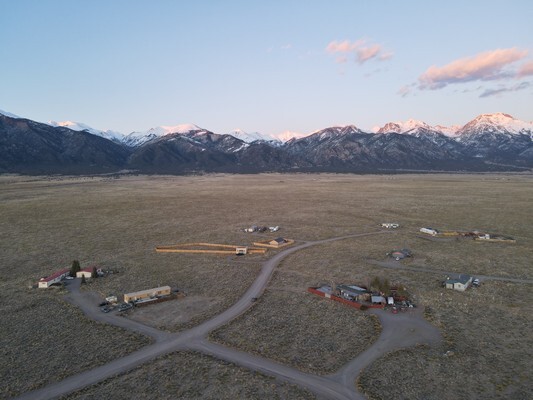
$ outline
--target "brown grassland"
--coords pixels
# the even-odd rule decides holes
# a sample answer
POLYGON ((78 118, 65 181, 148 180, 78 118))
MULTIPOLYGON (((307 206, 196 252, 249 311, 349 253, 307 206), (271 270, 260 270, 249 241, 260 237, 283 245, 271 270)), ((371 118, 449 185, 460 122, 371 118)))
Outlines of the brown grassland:
MULTIPOLYGON (((486 281, 480 288, 461 293, 441 288, 441 274, 385 269, 368 260, 386 261, 385 253, 396 247, 409 247, 415 256, 401 262, 405 265, 467 273, 532 279, 531 260, 533 245, 533 177, 529 175, 411 175, 265 174, 259 175, 150 176, 46 178, 0 175, 0 349, 1 398, 10 397, 122 356, 150 342, 146 338, 85 319, 82 313, 62 300, 63 290, 30 290, 29 285, 78 259, 83 267, 94 264, 120 272, 91 282, 84 287, 105 296, 169 284, 186 292, 188 298, 159 304, 132 311, 128 317, 171 332, 180 332, 221 312, 240 297, 257 275, 262 261, 273 254, 238 257, 185 254, 157 254, 154 246, 191 242, 247 244, 279 235, 299 241, 378 231, 380 222, 398 222, 402 226, 395 231, 323 244, 288 256, 277 270, 264 294, 250 311, 213 333, 210 339, 315 373, 331 373, 369 346, 380 332, 374 316, 310 295, 305 288, 323 283, 365 283, 376 274, 405 285, 418 305, 427 307, 426 317, 442 331, 445 341, 437 348, 419 347, 389 353, 365 370, 356 383, 370 399, 425 399, 525 399, 532 391, 531 284, 486 281), (485 243, 464 240, 436 242, 420 238, 416 231, 424 225, 442 229, 474 229, 514 236, 517 244, 485 243), (241 229, 253 224, 282 226, 277 234, 245 234, 241 229)), ((193 353, 173 353, 70 396, 74 398, 130 398, 133 391, 140 398, 314 398, 308 392, 236 366, 193 353)))

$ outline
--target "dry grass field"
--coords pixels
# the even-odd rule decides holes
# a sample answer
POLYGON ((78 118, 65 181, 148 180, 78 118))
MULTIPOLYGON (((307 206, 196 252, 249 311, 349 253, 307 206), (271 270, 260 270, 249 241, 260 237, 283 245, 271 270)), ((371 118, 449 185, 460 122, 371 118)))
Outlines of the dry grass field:
POLYGON ((137 368, 126 374, 110 379, 66 397, 65 400, 97 400, 109 398, 111 393, 113 399, 208 399, 213 400, 256 399, 276 399, 307 400, 316 398, 310 393, 296 386, 276 381, 275 379, 237 366, 202 355, 191 353, 173 353, 137 368))
MULTIPOLYGON (((446 339, 441 349, 420 348, 394 352, 365 370, 358 383, 371 398, 518 398, 531 391, 531 351, 527 340, 533 324, 528 308, 532 285, 486 281, 481 288, 463 293, 445 291, 438 284, 439 274, 382 269, 367 260, 385 260, 385 253, 396 247, 410 247, 415 256, 402 264, 475 274, 532 278, 530 259, 533 247, 533 226, 528 222, 533 211, 533 177, 525 175, 428 175, 368 176, 326 174, 264 175, 231 175, 128 177, 117 179, 94 177, 36 178, 0 175, 0 299, 2 356, 0 368, 4 380, 0 397, 8 397, 121 356, 147 343, 147 339, 86 320, 82 314, 62 300, 62 291, 28 289, 29 284, 79 259, 83 267, 93 264, 120 271, 85 286, 105 296, 169 284, 186 292, 189 297, 132 311, 129 317, 172 332, 181 331, 219 313, 238 298, 252 282, 266 256, 235 257, 183 254, 157 254, 154 246, 190 242, 248 244, 271 235, 246 234, 240 229, 253 224, 282 226, 279 235, 301 241, 376 231, 380 222, 398 222, 403 226, 394 232, 324 244, 289 256, 278 269, 265 293, 250 312, 212 334, 215 340, 272 358, 308 371, 330 373, 369 345, 380 331, 371 316, 305 293, 306 287, 322 283, 363 282, 376 274, 406 285, 418 304, 429 306, 428 318, 441 329, 446 339), (477 243, 470 241, 434 242, 419 238, 416 231, 424 225, 442 229, 477 229, 514 236, 517 244, 477 243), (450 349, 455 353, 450 358, 442 355, 450 349)), ((130 381, 142 392, 160 381, 157 398, 193 398, 215 396, 209 392, 189 392, 219 361, 196 355, 175 354, 169 358, 186 358, 199 369, 198 377, 182 369, 179 376, 185 392, 169 383, 170 375, 140 379, 155 363, 172 372, 173 361, 158 360, 89 390, 113 392, 120 399, 130 381)), ((268 378, 256 375, 258 392, 250 392, 243 382, 249 373, 231 365, 224 365, 224 373, 236 381, 226 397, 260 398, 274 384, 279 398, 307 397, 268 378)), ((213 386, 223 379, 215 376, 213 386)))

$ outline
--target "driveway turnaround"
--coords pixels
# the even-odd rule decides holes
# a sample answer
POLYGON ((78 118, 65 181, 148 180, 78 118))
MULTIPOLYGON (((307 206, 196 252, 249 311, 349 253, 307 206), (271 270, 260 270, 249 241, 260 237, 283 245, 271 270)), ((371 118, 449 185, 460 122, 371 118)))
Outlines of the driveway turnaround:
POLYGON ((285 249, 263 263, 261 271, 250 287, 238 301, 220 314, 189 330, 176 334, 168 333, 111 313, 105 314, 99 311, 95 305, 99 302, 93 293, 80 292, 78 280, 70 282, 67 287, 70 292, 65 299, 78 306, 88 318, 114 325, 149 336, 154 342, 139 350, 101 366, 69 377, 61 381, 22 395, 17 399, 54 399, 76 391, 110 377, 127 372, 133 368, 162 355, 182 350, 194 350, 279 379, 288 382, 296 384, 316 394, 322 398, 362 400, 364 396, 355 388, 355 381, 361 370, 388 352, 420 344, 434 345, 442 339, 438 330, 422 318, 422 310, 401 314, 393 315, 382 310, 373 310, 380 320, 383 328, 378 340, 366 350, 334 374, 327 376, 320 376, 303 372, 267 359, 207 341, 207 336, 210 332, 227 323, 248 310, 253 304, 252 299, 261 296, 269 282, 275 269, 285 257, 293 253, 310 247, 335 241, 372 235, 389 233, 391 231, 377 231, 308 242, 285 249))

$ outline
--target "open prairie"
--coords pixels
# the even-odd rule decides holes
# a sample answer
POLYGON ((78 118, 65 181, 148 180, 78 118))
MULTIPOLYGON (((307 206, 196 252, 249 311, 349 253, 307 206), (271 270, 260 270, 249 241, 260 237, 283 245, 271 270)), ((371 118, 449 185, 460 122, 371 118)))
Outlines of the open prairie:
MULTIPOLYGON (((449 399, 496 398, 526 399, 531 390, 532 353, 530 342, 533 319, 529 311, 533 284, 485 280, 481 287, 463 293, 442 289, 443 271, 532 280, 531 261, 533 246, 533 176, 527 175, 405 175, 267 174, 247 175, 79 177, 46 177, 0 176, 0 339, 2 351, 0 370, 3 381, 0 396, 8 398, 120 357, 150 343, 147 338, 90 320, 63 299, 65 289, 45 290, 29 288, 41 277, 70 266, 76 258, 83 268, 94 265, 119 272, 89 282, 82 289, 97 292, 103 297, 165 285, 181 289, 188 297, 133 310, 126 317, 171 332, 180 332, 214 316, 239 299, 258 274, 262 262, 274 254, 243 256, 155 253, 155 246, 192 242, 240 244, 281 236, 301 242, 353 234, 378 232, 380 222, 397 222, 402 226, 396 230, 324 244, 292 254, 281 263, 264 294, 251 310, 210 335, 212 340, 318 374, 332 373, 369 346, 379 334, 380 325, 372 315, 310 295, 305 288, 323 283, 366 283, 375 275, 406 285, 416 304, 426 307, 425 317, 441 330, 445 340, 438 348, 421 346, 389 353, 368 367, 358 379, 358 385, 369 398, 449 399), (468 240, 434 241, 419 236, 418 229, 424 225, 440 229, 480 230, 512 236, 517 243, 479 243, 468 240), (414 256, 397 264, 425 271, 380 267, 390 249, 409 247, 414 256), (241 230, 251 225, 282 226, 278 233, 250 234, 241 230)), ((101 398, 103 393, 126 399, 134 391, 142 398, 218 398, 212 388, 197 390, 208 375, 211 387, 221 387, 220 398, 313 398, 310 393, 258 374, 193 353, 174 353, 71 396, 77 398, 101 398), (176 363, 176 375, 180 383, 173 382, 172 368, 176 363), (182 367, 191 364, 197 374, 182 367)))

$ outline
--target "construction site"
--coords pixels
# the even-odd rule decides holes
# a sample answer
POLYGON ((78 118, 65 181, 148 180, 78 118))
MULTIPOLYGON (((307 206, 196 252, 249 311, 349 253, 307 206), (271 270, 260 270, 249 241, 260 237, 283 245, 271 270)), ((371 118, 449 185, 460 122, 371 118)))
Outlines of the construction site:
POLYGON ((154 249, 159 253, 183 253, 206 254, 233 255, 262 254, 267 253, 267 248, 243 246, 239 245, 235 245, 217 244, 196 242, 194 243, 186 243, 167 246, 158 246, 154 249))
POLYGON ((483 232, 477 230, 471 231, 449 230, 439 230, 425 227, 420 229, 420 232, 433 237, 440 238, 463 238, 470 239, 481 242, 497 242, 512 243, 516 243, 515 239, 511 237, 499 234, 495 234, 483 232))

